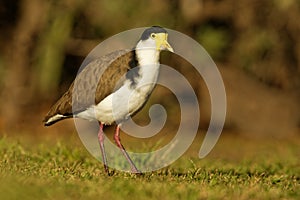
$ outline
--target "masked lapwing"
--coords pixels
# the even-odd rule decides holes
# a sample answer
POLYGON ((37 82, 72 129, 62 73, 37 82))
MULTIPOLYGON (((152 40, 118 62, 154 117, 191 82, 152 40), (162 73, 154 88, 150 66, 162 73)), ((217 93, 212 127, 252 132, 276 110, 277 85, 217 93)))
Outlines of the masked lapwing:
POLYGON ((123 52, 117 51, 101 57, 91 62, 81 71, 68 90, 62 96, 51 108, 44 120, 45 126, 49 126, 61 120, 68 118, 80 118, 88 120, 95 120, 99 122, 99 127, 98 138, 103 162, 105 170, 108 174, 108 168, 104 145, 104 136, 103 127, 116 124, 114 139, 116 144, 129 163, 133 173, 139 173, 139 172, 121 143, 120 138, 120 127, 124 121, 141 109, 148 99, 155 86, 159 72, 159 59, 161 50, 167 50, 173 52, 172 46, 168 43, 168 34, 166 30, 158 26, 153 26, 145 30, 142 34, 139 41, 132 51, 123 52), (84 99, 94 92, 93 101, 84 99), (98 81, 95 77, 97 73, 102 75, 98 81), (79 89, 75 87, 76 81, 80 81, 79 89), (74 100, 76 100, 76 107, 74 107, 74 100), (76 94, 73 93, 76 89, 76 94))

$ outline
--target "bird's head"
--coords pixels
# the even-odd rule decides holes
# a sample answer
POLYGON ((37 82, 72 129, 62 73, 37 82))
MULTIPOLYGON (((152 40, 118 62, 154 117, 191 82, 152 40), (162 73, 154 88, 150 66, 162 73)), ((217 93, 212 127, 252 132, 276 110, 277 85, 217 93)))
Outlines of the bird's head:
POLYGON ((141 36, 139 44, 141 45, 138 45, 142 48, 155 48, 157 51, 166 50, 173 52, 174 52, 173 48, 171 46, 168 42, 168 35, 167 31, 163 28, 158 26, 153 26, 151 27, 146 29, 141 36))

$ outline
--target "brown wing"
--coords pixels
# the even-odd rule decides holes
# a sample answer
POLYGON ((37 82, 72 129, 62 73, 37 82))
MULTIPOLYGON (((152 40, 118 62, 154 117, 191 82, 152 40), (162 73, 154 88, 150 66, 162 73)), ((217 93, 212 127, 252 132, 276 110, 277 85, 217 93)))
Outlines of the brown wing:
POLYGON ((121 51, 114 52, 95 60, 88 64, 79 74, 71 85, 67 92, 63 94, 61 98, 53 105, 48 113, 44 119, 45 125, 50 125, 62 119, 73 116, 73 114, 83 111, 92 105, 97 104, 114 91, 118 86, 117 84, 123 84, 121 79, 125 80, 124 75, 130 68, 132 62, 135 58, 134 51, 129 51, 123 50, 121 51), (62 116, 51 120, 51 118, 57 114, 62 116))

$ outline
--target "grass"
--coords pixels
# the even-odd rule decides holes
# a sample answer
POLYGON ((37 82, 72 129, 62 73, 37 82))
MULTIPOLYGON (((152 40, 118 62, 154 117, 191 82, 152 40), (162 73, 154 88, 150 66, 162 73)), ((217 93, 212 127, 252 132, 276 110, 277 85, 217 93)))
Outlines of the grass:
POLYGON ((300 199, 300 163, 299 138, 288 140, 274 140, 268 141, 252 140, 228 136, 222 136, 218 144, 210 155, 203 159, 197 158, 198 145, 193 145, 186 154, 170 166, 161 170, 140 175, 135 175, 128 173, 115 171, 112 176, 107 176, 104 172, 102 165, 87 152, 74 133, 70 138, 61 137, 57 139, 39 139, 35 141, 29 136, 23 136, 22 140, 15 137, 0 137, 0 199, 123 199, 127 198, 134 199, 300 199))

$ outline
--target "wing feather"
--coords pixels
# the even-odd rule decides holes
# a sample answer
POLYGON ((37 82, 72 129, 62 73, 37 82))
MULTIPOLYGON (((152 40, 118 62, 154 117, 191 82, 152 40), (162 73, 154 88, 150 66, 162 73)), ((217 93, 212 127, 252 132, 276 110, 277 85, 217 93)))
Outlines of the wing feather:
POLYGON ((135 56, 134 51, 125 50, 121 50, 109 54, 105 56, 99 58, 89 63, 78 75, 69 88, 56 103, 52 106, 50 110, 44 119, 45 125, 50 125, 56 122, 61 120, 72 116, 77 113, 85 110, 91 106, 97 104, 119 87, 125 80, 125 74, 133 67, 130 63, 135 60, 135 56))

